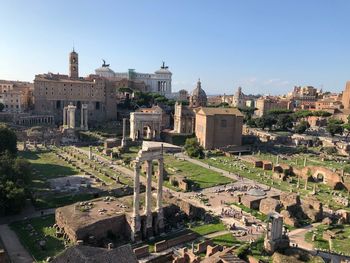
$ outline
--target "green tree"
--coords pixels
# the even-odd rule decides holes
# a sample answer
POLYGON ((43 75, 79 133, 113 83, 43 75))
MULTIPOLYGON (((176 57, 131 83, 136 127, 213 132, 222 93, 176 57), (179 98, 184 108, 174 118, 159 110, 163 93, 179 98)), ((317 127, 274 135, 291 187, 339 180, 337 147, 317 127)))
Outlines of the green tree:
POLYGON ((310 126, 308 122, 304 120, 300 121, 294 128, 294 131, 299 134, 301 134, 305 132, 310 126))
POLYGON ((0 183, 0 215, 5 215, 11 213, 17 213, 23 208, 25 203, 26 195, 25 191, 23 187, 19 187, 18 185, 11 181, 5 181, 0 183))
POLYGON ((290 129, 288 128, 292 128, 293 124, 293 120, 291 114, 280 114, 277 116, 277 120, 276 125, 277 126, 279 130, 285 130, 283 131, 290 129))
POLYGON ((26 198, 29 194, 28 186, 31 180, 31 167, 29 162, 21 158, 15 158, 12 154, 11 156, 7 151, 0 156, 0 215, 19 212, 23 206, 26 198))
POLYGON ((332 137, 336 134, 342 134, 344 129, 342 125, 343 123, 343 121, 336 119, 329 119, 327 124, 326 129, 331 135, 332 137))
POLYGON ((2 103, 0 103, 0 112, 2 112, 5 107, 6 106, 2 103))
POLYGON ((269 128, 270 131, 272 127, 275 123, 276 125, 276 119, 275 119, 271 116, 267 115, 263 115, 262 117, 255 119, 255 123, 257 127, 262 129, 269 128))
POLYGON ((254 115, 255 110, 258 110, 254 107, 239 107, 240 112, 244 115, 244 122, 247 123, 251 120, 253 115, 254 115))
POLYGON ((343 128, 345 132, 346 130, 346 138, 349 136, 350 132, 350 123, 345 123, 347 124, 343 124, 343 128))
POLYGON ((314 113, 313 111, 313 116, 322 117, 330 117, 332 114, 330 112, 324 111, 315 111, 314 113))
POLYGON ((312 111, 308 110, 299 110, 294 113, 293 114, 295 119, 300 120, 298 119, 306 118, 310 116, 314 116, 313 115, 312 111))
POLYGON ((189 157, 203 158, 204 156, 204 152, 202 146, 200 146, 197 140, 197 138, 187 138, 185 142, 184 148, 189 157))
POLYGON ((0 126, 0 154, 1 154, 7 151, 8 152, 13 155, 16 155, 17 151, 17 137, 13 130, 10 129, 5 126, 0 126))

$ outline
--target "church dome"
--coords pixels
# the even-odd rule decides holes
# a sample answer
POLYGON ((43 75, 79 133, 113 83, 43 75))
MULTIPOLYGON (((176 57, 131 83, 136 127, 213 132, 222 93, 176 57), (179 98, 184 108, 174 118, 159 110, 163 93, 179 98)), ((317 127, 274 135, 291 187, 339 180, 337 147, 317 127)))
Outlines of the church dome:
POLYGON ((199 107, 206 107, 207 103, 207 96, 205 91, 201 88, 201 85, 200 78, 197 83, 197 87, 192 91, 190 98, 190 107, 194 108, 199 107))
POLYGON ((207 98, 206 92, 201 88, 201 84, 200 80, 198 80, 197 85, 197 87, 193 90, 191 95, 194 96, 196 96, 198 98, 203 97, 207 98))

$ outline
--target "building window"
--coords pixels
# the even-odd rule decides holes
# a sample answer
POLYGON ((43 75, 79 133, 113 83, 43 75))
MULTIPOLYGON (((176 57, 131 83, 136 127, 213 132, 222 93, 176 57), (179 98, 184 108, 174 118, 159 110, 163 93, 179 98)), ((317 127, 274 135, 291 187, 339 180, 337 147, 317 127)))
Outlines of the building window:
POLYGON ((100 102, 96 102, 95 107, 96 110, 99 110, 100 108, 100 102))
POLYGON ((57 100, 59 101, 56 101, 56 108, 59 109, 61 108, 61 101, 57 100))
POLYGON ((225 120, 221 120, 221 127, 226 128, 227 126, 227 121, 225 120))

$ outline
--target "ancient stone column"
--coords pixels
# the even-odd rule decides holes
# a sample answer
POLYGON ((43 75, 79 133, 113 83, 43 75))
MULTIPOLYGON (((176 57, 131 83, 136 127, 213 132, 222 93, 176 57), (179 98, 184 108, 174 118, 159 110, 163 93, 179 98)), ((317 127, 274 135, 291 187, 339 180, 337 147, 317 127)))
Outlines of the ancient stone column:
POLYGON ((66 126, 67 124, 67 107, 64 107, 63 110, 63 126, 66 126))
POLYGON ((92 146, 89 146, 89 155, 88 156, 89 160, 92 160, 93 156, 92 158, 92 146))
POLYGON ((85 129, 84 124, 84 116, 85 118, 84 113, 83 104, 81 107, 81 122, 80 127, 83 131, 85 129))
POLYGON ((157 231, 161 234, 164 230, 164 219, 162 203, 162 197, 163 189, 162 191, 163 183, 163 175, 164 167, 163 160, 162 158, 158 160, 158 167, 157 194, 156 206, 157 216, 157 227, 158 227, 157 231))
POLYGON ((141 226, 139 210, 140 202, 140 165, 137 161, 135 164, 134 171, 134 189, 133 204, 132 225, 132 230, 131 237, 132 241, 139 241, 141 238, 140 232, 141 226))
POLYGON ((85 130, 88 130, 88 106, 87 104, 83 104, 85 105, 85 109, 84 114, 85 115, 84 118, 84 122, 85 130))
POLYGON ((152 162, 151 160, 147 160, 147 168, 146 175, 147 181, 146 190, 145 205, 146 223, 146 235, 149 239, 150 238, 153 236, 152 225, 152 178, 152 162))
POLYGON ((68 122, 69 128, 74 129, 75 129, 75 113, 76 107, 73 105, 69 105, 68 107, 69 123, 68 122))
POLYGON ((121 145, 122 147, 126 147, 126 123, 127 119, 125 118, 123 118, 123 128, 122 133, 123 131, 121 145))

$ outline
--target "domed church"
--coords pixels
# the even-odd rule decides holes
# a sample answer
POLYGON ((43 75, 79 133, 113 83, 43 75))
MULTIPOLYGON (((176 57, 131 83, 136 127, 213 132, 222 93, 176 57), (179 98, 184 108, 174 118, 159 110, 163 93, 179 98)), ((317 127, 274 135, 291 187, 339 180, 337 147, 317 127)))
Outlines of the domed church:
POLYGON ((207 97, 206 93, 201 87, 201 83, 200 78, 197 83, 197 86, 193 91, 189 99, 189 106, 192 108, 202 107, 206 107, 207 105, 207 97))

